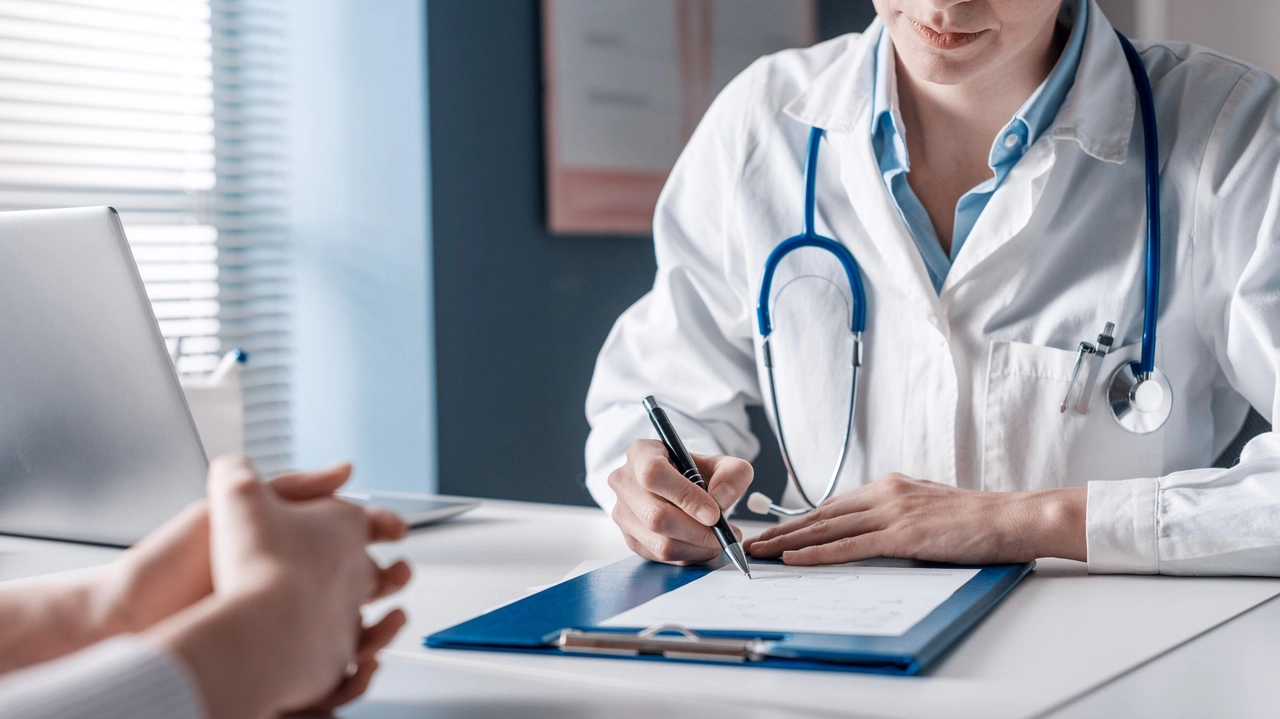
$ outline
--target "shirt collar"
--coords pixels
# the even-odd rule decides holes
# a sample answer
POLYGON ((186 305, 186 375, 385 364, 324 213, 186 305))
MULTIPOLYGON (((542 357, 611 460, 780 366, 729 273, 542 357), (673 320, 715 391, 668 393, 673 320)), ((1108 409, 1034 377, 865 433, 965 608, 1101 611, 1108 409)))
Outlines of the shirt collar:
MULTIPOLYGON (((1047 134, 1053 138, 1074 140, 1087 154, 1104 161, 1122 163, 1126 158, 1136 110, 1136 90, 1121 48, 1111 25, 1094 0, 1089 0, 1088 23, 1083 27, 1083 43, 1076 75, 1083 81, 1071 84, 1047 134)), ((847 36, 845 50, 784 107, 785 114, 804 124, 835 132, 867 132, 874 99, 877 50, 884 24, 877 18, 863 33, 847 36)))
POLYGON ((871 133, 873 138, 878 137, 888 141, 886 149, 891 149, 898 165, 909 172, 909 157, 905 142, 905 124, 901 116, 896 75, 896 56, 888 31, 882 27, 876 45, 873 76, 874 84, 871 113, 872 121, 871 133))
POLYGON ((1076 78, 1084 45, 1089 19, 1089 3, 1085 0, 1065 0, 1058 22, 1072 28, 1062 54, 1049 75, 1013 117, 1015 121, 1020 121, 1028 128, 1031 143, 1051 126, 1076 78))

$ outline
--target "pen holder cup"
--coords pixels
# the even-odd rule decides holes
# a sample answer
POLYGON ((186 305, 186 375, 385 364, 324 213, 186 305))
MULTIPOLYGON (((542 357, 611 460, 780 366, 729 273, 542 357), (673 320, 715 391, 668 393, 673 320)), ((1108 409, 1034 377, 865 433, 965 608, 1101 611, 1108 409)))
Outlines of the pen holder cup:
POLYGON ((230 453, 238 454, 244 452, 244 406, 242 386, 238 372, 232 372, 217 383, 211 383, 207 380, 183 380, 182 388, 208 459, 230 453))

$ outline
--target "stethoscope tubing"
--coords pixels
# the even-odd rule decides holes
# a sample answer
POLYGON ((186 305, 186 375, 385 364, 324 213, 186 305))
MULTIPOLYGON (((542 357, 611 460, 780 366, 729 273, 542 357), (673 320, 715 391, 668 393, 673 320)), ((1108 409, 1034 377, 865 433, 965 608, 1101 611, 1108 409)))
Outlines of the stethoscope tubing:
POLYGON ((794 479, 794 485, 806 507, 790 511, 775 504, 771 509, 774 513, 789 516, 798 516, 814 509, 833 495, 846 460, 854 424, 854 415, 857 404, 858 371, 862 361, 861 335, 855 333, 851 359, 852 372, 848 415, 840 452, 822 496, 816 504, 809 496, 798 478, 785 437, 782 422, 782 416, 777 400, 777 391, 769 338, 764 339, 763 348, 764 360, 769 387, 769 394, 782 457, 788 476, 794 479))
POLYGON ((1121 45, 1135 83, 1143 127, 1144 153, 1145 196, 1147 213, 1146 281, 1142 349, 1140 364, 1135 374, 1145 379, 1154 371, 1160 287, 1161 249, 1161 184, 1159 162, 1158 128, 1150 79, 1135 46, 1117 29, 1116 35, 1121 45))
POLYGON ((853 297, 850 328, 853 333, 860 334, 865 330, 866 314, 866 295, 860 268, 853 254, 841 243, 818 234, 816 230, 816 179, 820 146, 824 130, 815 126, 809 133, 804 171, 805 177, 805 194, 804 225, 801 233, 785 240, 773 249, 767 258, 762 276, 757 308, 758 329, 762 338, 768 338, 772 331, 769 303, 775 272, 782 259, 795 250, 805 247, 814 247, 826 250, 839 260, 845 272, 853 297))

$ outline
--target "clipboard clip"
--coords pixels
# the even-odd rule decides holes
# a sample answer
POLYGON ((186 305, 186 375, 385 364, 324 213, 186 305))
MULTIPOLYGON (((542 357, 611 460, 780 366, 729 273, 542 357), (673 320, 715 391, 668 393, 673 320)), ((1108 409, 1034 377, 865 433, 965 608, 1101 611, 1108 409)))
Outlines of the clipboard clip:
POLYGON ((594 632, 575 629, 562 629, 555 643, 564 652, 629 656, 659 656, 671 659, 687 659, 741 663, 760 660, 766 657, 770 642, 756 638, 704 637, 680 625, 662 624, 644 630, 636 634, 613 632, 594 632))

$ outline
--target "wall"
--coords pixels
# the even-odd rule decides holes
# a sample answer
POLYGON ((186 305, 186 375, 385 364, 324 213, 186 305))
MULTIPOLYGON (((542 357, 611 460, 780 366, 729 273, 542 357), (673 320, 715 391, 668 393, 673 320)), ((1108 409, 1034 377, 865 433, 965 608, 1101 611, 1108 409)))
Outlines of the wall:
POLYGON ((1208 46, 1261 67, 1273 74, 1280 74, 1280 44, 1275 35, 1280 27, 1280 4, 1274 0, 1231 0, 1227 2, 1206 2, 1202 0, 1165 0, 1155 10, 1151 28, 1163 38, 1186 41, 1208 46), (1163 29, 1158 25, 1163 20, 1163 29))
MULTIPOLYGON (((1135 6, 1135 0, 1096 0, 1099 6, 1113 26, 1128 35, 1133 36, 1137 33, 1138 20, 1137 16, 1138 12, 1135 6)), ((1146 37, 1138 33, 1137 37, 1146 37)))
POLYGON ((1117 28, 1140 38, 1153 41, 1168 40, 1189 42, 1206 46, 1261 67, 1273 74, 1280 74, 1280 43, 1275 42, 1275 32, 1280 26, 1280 4, 1272 0, 1230 0, 1226 2, 1207 2, 1203 0, 1097 0, 1117 28))
MULTIPOLYGON (((538 2, 478 3, 473 0, 431 0, 428 4, 428 72, 432 190, 432 213, 440 491, 553 502, 591 503, 583 483, 583 447, 588 429, 582 408, 596 355, 617 315, 650 288, 655 268, 650 238, 552 237, 545 230, 538 2)), ((863 27, 871 16, 871 3, 830 0, 822 4, 822 30, 827 35, 863 27)), ((759 463, 761 474, 782 481, 772 439, 764 444, 772 452, 759 463)))
POLYGON ((292 235, 296 260, 294 419, 296 465, 310 467, 350 458, 358 465, 353 487, 432 492, 435 486, 432 379, 427 208, 424 51, 425 35, 424 0, 289 0, 291 91, 292 235))

